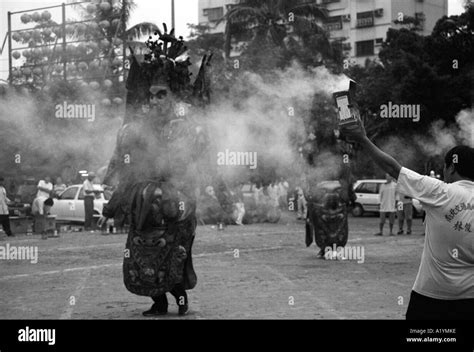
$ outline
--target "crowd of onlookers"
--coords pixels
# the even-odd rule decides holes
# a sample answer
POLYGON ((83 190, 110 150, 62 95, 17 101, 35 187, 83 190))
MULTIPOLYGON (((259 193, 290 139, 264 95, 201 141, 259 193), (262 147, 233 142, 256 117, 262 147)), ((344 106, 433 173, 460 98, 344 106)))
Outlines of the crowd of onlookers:
MULTIPOLYGON (((275 223, 279 221, 283 210, 295 211, 298 219, 305 220, 307 215, 307 202, 303 189, 297 185, 292 187, 283 177, 280 180, 267 183, 257 182, 246 183, 242 182, 229 184, 221 180, 212 185, 201 188, 196 191, 197 206, 196 213, 199 224, 232 224, 239 225, 268 222, 275 223)), ((376 235, 382 235, 386 217, 389 217, 389 234, 393 236, 393 226, 397 216, 399 227, 398 234, 405 234, 404 226, 406 222, 406 234, 411 234, 413 214, 413 203, 411 198, 395 193, 395 181, 387 175, 387 182, 381 186, 379 194, 380 200, 380 226, 379 231, 376 235)), ((50 177, 46 176, 34 187, 34 194, 29 202, 31 206, 31 214, 34 220, 34 232, 43 234, 44 222, 49 213, 54 201, 68 186, 59 176, 53 185, 50 177)), ((83 183, 84 190, 85 230, 92 230, 94 226, 92 222, 93 216, 93 202, 97 191, 93 187, 94 174, 90 173, 83 183)), ((0 223, 8 236, 12 236, 9 221, 9 207, 13 202, 8 198, 4 178, 0 176, 0 223)), ((436 177, 432 171, 430 177, 436 177)), ((105 188, 105 192, 109 192, 110 188, 105 188)))
MULTIPOLYGON (((33 227, 33 232, 42 234, 43 238, 46 238, 46 219, 49 214, 50 210, 54 203, 53 196, 55 189, 48 175, 44 179, 40 180, 36 187, 32 190, 30 190, 30 193, 34 192, 34 195, 26 195, 25 199, 19 199, 24 202, 27 201, 31 206, 31 214, 34 220, 33 227)), ((10 212, 9 205, 15 204, 17 200, 11 200, 7 197, 7 193, 5 187, 5 179, 0 176, 0 216, 3 229, 7 236, 14 236, 11 230, 9 214, 10 212)), ((63 187, 59 182, 57 185, 56 191, 63 187)), ((67 187, 64 184, 64 189, 67 187)))
POLYGON ((198 220, 201 224, 219 224, 219 223, 240 225, 247 224, 268 222, 275 223, 280 219, 282 210, 298 210, 298 218, 302 219, 306 217, 306 202, 302 188, 297 187, 290 189, 289 183, 282 178, 278 181, 274 181, 269 183, 256 182, 246 183, 241 182, 228 185, 224 182, 220 181, 215 185, 210 185, 198 190, 197 216, 198 220))
MULTIPOLYGON (((404 225, 406 222, 406 235, 412 235, 413 209, 413 199, 396 191, 396 180, 388 174, 386 174, 386 183, 382 184, 379 191, 380 210, 379 211, 380 218, 379 227, 379 231, 374 236, 383 236, 383 230, 386 218, 389 217, 389 236, 395 236, 393 229, 396 217, 398 220, 398 230, 397 235, 401 235, 405 234, 404 225)), ((440 179, 440 175, 433 171, 428 175, 433 178, 440 179)), ((425 214, 423 210, 423 223, 425 219, 425 214)))
MULTIPOLYGON (((7 236, 14 236, 10 228, 10 221, 9 217, 10 211, 9 207, 16 203, 31 204, 31 210, 27 215, 33 216, 33 232, 40 234, 47 239, 46 221, 56 198, 67 189, 68 185, 59 177, 55 178, 57 183, 53 184, 50 176, 45 176, 36 185, 24 185, 23 190, 20 185, 17 195, 12 196, 17 199, 12 200, 7 197, 7 192, 5 186, 5 179, 0 176, 0 221, 7 236)), ((93 182, 95 175, 91 171, 83 181, 84 197, 85 221, 85 230, 90 231, 95 227, 93 223, 93 215, 94 199, 98 191, 94 189, 93 182)))
MULTIPOLYGON (((282 178, 269 183, 257 182, 246 183, 242 182, 230 184, 221 180, 212 185, 200 188, 196 191, 197 207, 196 213, 199 224, 232 224, 239 225, 268 222, 275 223, 279 221, 283 210, 297 211, 298 219, 305 219, 307 210, 306 200, 301 187, 290 187, 289 182, 282 178)), ((31 184, 24 188, 21 194, 13 197, 20 199, 22 203, 31 204, 31 215, 34 221, 33 229, 35 233, 40 233, 44 235, 44 226, 45 220, 49 214, 55 200, 69 186, 58 176, 54 185, 50 176, 45 176, 36 184, 31 184)), ((94 174, 90 172, 88 177, 83 182, 84 194, 85 222, 84 226, 86 231, 95 227, 92 223, 93 215, 93 203, 95 192, 93 185, 94 174)), ((12 235, 9 225, 9 208, 14 202, 7 198, 4 179, 0 178, 0 221, 7 235, 12 235)), ((106 188, 105 193, 110 189, 106 188)))

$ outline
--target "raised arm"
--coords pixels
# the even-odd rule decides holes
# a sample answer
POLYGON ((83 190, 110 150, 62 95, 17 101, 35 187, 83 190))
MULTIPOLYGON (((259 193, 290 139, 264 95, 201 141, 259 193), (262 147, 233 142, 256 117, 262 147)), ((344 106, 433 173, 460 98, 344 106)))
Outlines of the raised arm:
POLYGON ((353 141, 359 143, 362 147, 365 152, 373 159, 378 166, 397 180, 399 176, 402 166, 391 156, 384 152, 380 149, 367 137, 364 126, 362 124, 359 119, 358 125, 345 126, 340 127, 340 132, 347 137, 349 141, 353 141))
POLYGON ((365 136, 365 138, 361 140, 360 144, 365 152, 375 161, 378 166, 397 180, 399 176, 402 166, 391 156, 380 149, 374 144, 365 136))

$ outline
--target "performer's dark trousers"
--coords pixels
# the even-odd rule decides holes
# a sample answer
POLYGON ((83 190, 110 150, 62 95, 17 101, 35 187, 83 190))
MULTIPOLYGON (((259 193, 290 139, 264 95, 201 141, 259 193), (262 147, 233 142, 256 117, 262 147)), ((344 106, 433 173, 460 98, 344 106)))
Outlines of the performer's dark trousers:
POLYGON ((469 320, 473 318, 474 314, 474 299, 448 300, 441 300, 428 297, 420 294, 412 290, 409 304, 406 315, 406 320, 469 320))
MULTIPOLYGON (((188 298, 185 290, 182 284, 177 284, 170 292, 174 297, 178 305, 187 305, 188 303, 188 298)), ((167 298, 166 293, 163 294, 158 296, 152 297, 153 300, 157 306, 158 311, 167 311, 168 306, 168 302, 167 298)))
POLYGON ((2 225, 3 229, 7 236, 11 236, 13 235, 11 231, 10 226, 9 215, 0 215, 0 222, 2 225))
POLYGON ((85 230, 90 230, 92 227, 93 217, 94 197, 95 196, 85 196, 84 199, 85 219, 85 230))

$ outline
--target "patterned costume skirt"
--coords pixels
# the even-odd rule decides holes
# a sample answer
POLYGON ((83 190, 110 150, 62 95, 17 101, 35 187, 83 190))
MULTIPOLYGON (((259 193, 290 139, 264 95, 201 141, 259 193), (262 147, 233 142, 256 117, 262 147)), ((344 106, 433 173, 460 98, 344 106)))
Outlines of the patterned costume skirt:
POLYGON ((194 240, 196 225, 196 220, 194 214, 195 208, 187 198, 175 190, 168 188, 163 184, 147 182, 139 185, 136 190, 132 204, 132 221, 124 253, 123 271, 125 287, 131 292, 138 295, 153 297, 160 295, 173 289, 176 284, 182 283, 185 289, 191 289, 195 287, 197 280, 192 263, 192 245, 194 240), (182 205, 185 210, 177 213, 172 209, 173 216, 167 217, 167 211, 174 206, 182 205))

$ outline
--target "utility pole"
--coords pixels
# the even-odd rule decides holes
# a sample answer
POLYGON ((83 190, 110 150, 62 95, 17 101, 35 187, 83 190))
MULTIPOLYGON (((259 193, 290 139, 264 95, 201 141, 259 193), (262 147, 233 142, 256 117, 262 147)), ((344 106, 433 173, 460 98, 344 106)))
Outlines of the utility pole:
POLYGON ((11 30, 12 32, 11 23, 11 13, 9 10, 7 19, 8 25, 8 52, 9 72, 9 77, 8 79, 10 84, 14 83, 13 82, 12 69, 12 35, 11 30))
POLYGON ((65 3, 62 3, 62 38, 63 42, 62 43, 62 51, 63 71, 63 77, 64 81, 67 81, 67 70, 66 51, 67 47, 66 42, 67 42, 66 33, 66 7, 65 3))
POLYGON ((175 28, 175 0, 171 0, 171 9, 172 25, 172 29, 175 28))

